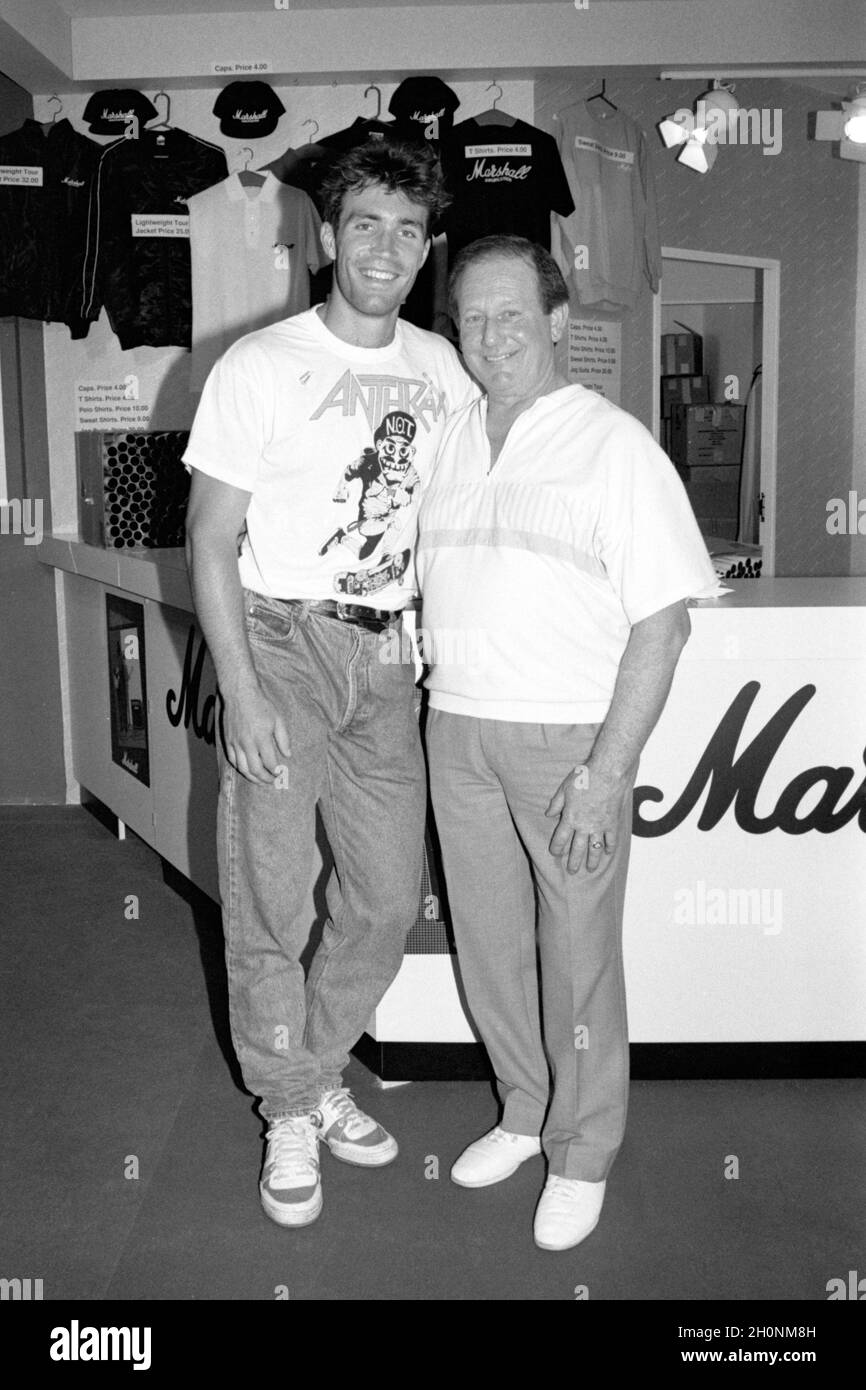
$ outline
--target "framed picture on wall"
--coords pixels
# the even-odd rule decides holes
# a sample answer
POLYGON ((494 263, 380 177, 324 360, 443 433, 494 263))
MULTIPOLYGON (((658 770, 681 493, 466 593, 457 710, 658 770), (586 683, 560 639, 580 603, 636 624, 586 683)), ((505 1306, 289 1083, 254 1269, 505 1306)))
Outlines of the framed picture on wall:
POLYGON ((144 609, 142 604, 113 594, 106 594, 109 700, 111 729, 112 761, 149 787, 149 768, 144 624, 144 609))

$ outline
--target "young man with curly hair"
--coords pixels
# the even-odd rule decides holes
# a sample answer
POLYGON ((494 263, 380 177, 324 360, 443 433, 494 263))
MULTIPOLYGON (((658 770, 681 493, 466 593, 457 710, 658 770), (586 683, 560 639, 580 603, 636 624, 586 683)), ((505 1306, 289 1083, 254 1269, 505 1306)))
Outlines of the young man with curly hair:
POLYGON ((328 303, 242 337, 218 362, 206 383, 185 458, 193 473, 187 525, 189 567, 198 618, 214 662, 223 703, 218 848, 233 1040, 244 1077, 269 1128, 259 1194, 266 1214, 282 1226, 308 1225, 322 1210, 319 1141, 348 1163, 375 1168, 395 1159, 398 1144, 377 1122, 359 1110, 341 1079, 349 1053, 398 970, 420 892, 426 788, 414 703, 414 667, 380 660, 383 639, 414 591, 414 551, 418 506, 446 420, 476 392, 447 341, 399 319, 399 310, 429 252, 431 227, 446 203, 437 163, 423 147, 367 143, 342 157, 327 174, 322 242, 335 267, 328 303), (306 979, 300 960, 311 929, 306 906, 314 863, 317 810, 335 863, 327 894, 328 918, 306 979))

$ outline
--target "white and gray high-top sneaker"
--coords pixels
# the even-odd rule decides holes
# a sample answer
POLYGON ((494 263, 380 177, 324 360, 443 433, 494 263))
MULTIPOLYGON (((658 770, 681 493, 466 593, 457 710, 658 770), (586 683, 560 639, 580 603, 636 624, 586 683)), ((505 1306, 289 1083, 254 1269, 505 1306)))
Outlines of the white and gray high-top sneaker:
POLYGON ((376 1121, 359 1109, 347 1088, 338 1088, 324 1094, 313 1117, 320 1125, 319 1136, 337 1158, 359 1166, 384 1166, 397 1158, 398 1148, 396 1140, 376 1121))
POLYGON ((270 1124, 267 1133, 267 1149, 259 1186, 263 1209, 272 1220, 283 1226, 300 1226, 312 1223, 322 1211, 322 1199, 318 1147, 318 1128, 312 1114, 278 1119, 270 1124))

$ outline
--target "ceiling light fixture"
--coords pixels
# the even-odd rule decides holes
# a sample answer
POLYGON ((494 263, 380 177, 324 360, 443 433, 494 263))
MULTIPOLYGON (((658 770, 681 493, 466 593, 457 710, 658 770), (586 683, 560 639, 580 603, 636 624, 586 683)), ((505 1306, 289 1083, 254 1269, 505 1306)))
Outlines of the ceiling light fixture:
POLYGON ((711 169, 717 156, 718 143, 726 143, 731 122, 731 115, 738 110, 738 103, 733 94, 734 87, 732 83, 714 79, 711 88, 698 98, 693 111, 682 107, 658 124, 659 132, 667 148, 683 145, 677 160, 696 172, 705 173, 711 169))
POLYGON ((852 87, 842 102, 842 111, 818 111, 815 115, 815 140, 839 141, 839 157, 866 163, 866 82, 859 82, 852 87))

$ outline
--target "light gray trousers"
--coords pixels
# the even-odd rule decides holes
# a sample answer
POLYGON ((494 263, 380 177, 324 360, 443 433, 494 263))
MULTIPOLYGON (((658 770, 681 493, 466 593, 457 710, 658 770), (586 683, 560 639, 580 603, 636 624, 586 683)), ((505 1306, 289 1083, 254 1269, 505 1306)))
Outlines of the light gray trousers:
POLYGON ((631 831, 633 768, 621 809, 618 846, 593 874, 568 875, 564 862, 550 854, 549 843, 558 821, 543 814, 564 776, 587 760, 600 725, 537 724, 480 719, 430 709, 426 733, 431 789, 460 971, 471 1013, 490 1056, 503 1106, 502 1127, 511 1132, 541 1137, 551 1174, 591 1181, 605 1179, 623 1139, 628 1099, 628 1035, 622 957, 622 919, 631 831))

